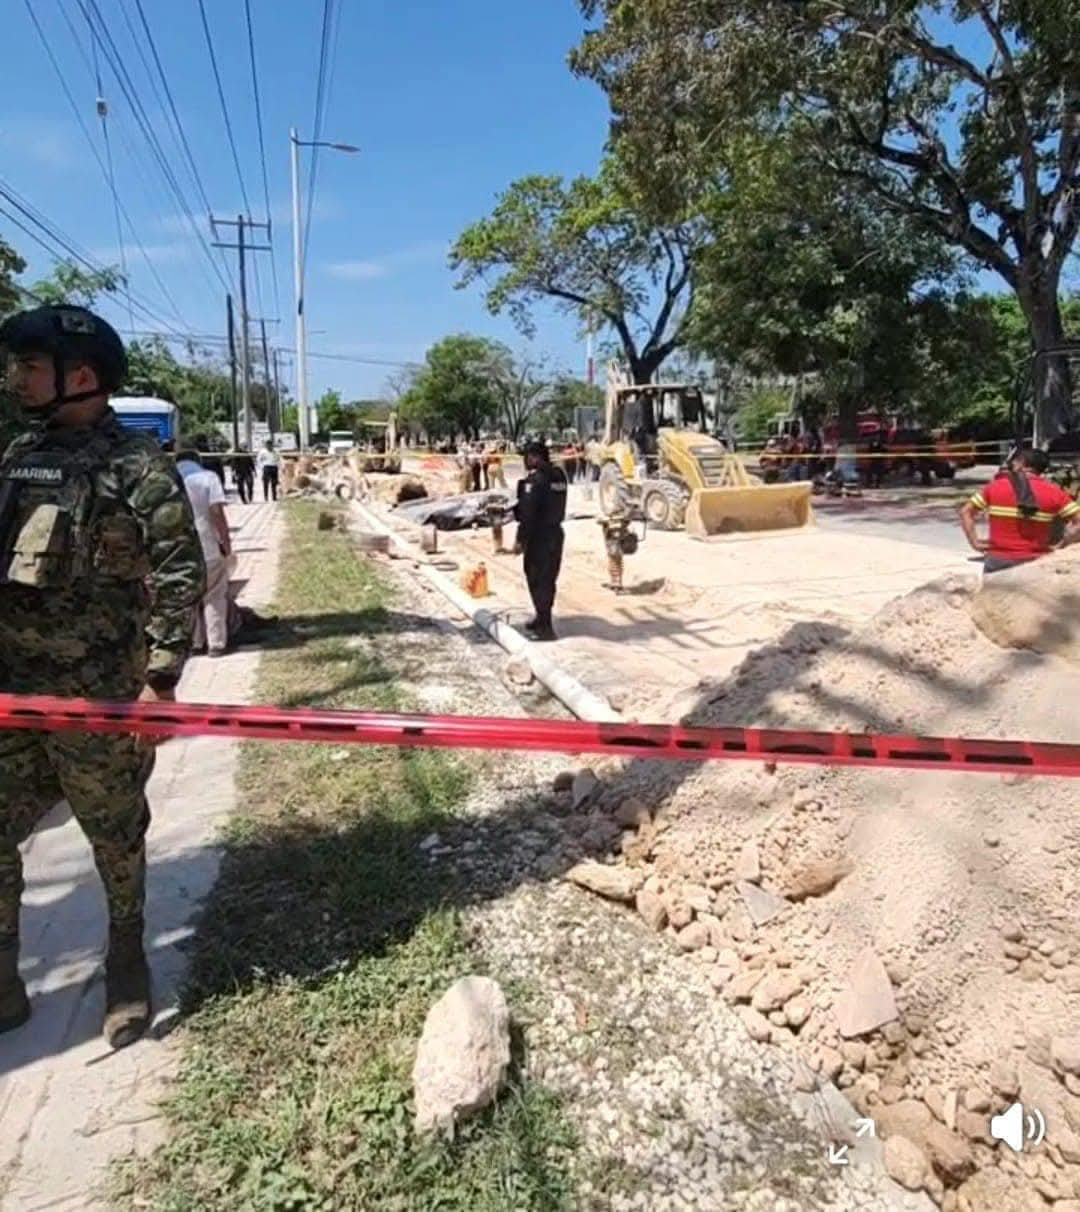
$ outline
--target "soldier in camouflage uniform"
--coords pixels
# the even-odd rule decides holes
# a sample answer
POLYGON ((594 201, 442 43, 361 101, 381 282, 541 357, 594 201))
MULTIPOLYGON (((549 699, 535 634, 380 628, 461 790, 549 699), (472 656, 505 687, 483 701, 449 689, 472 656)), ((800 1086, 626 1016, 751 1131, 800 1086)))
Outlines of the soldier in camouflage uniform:
MULTIPOLYGON (((29 428, 0 456, 0 691, 119 700, 171 700, 189 647, 195 607, 203 592, 206 567, 185 490, 172 463, 148 436, 122 428, 107 402, 126 377, 126 355, 120 338, 105 322, 80 307, 45 307, 11 317, 0 328, 0 348, 6 352, 8 386, 20 401, 29 428)), ((109 910, 105 1034, 115 1048, 139 1038, 150 1019, 149 977, 142 942, 148 805, 144 791, 154 763, 154 749, 134 736, 0 731, 0 1033, 25 1022, 31 1010, 17 967, 22 866, 18 849, 55 802, 65 797, 93 849, 109 910)))

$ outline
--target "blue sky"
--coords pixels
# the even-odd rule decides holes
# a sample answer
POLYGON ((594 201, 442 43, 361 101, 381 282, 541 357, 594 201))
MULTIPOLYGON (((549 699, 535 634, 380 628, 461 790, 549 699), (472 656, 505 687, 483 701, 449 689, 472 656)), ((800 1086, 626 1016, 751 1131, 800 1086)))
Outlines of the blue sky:
MULTIPOLYGON (((497 193, 517 176, 534 172, 574 174, 594 171, 606 137, 607 105, 599 89, 570 75, 565 58, 584 28, 575 0, 459 0, 341 0, 337 53, 322 137, 360 145, 361 154, 322 153, 307 270, 309 348, 389 361, 419 360, 430 343, 451 330, 486 333, 576 370, 585 363, 571 320, 545 308, 538 312, 539 332, 530 347, 505 318, 488 317, 480 290, 455 291, 445 250, 465 225, 489 212, 497 193)), ((22 2, 13 0, 9 12, 4 99, 0 114, 0 178, 97 260, 119 261, 112 199, 22 2)), ((264 120, 278 290, 276 309, 269 256, 259 259, 261 304, 253 297, 250 312, 281 320, 269 328, 272 343, 294 346, 288 128, 311 139, 322 8, 315 0, 252 0, 264 120)), ((140 240, 188 330, 224 334, 224 292, 152 156, 110 68, 100 56, 118 188, 140 240)), ((220 217, 243 210, 196 0, 142 0, 208 200, 220 217)), ((261 220, 265 207, 242 0, 206 0, 252 213, 261 220)), ((102 149, 90 35, 78 6, 67 0, 30 0, 100 153, 102 149), (75 35, 62 18, 61 2, 71 17, 75 35)), ((135 0, 96 0, 148 115, 207 240, 205 211, 169 127, 160 85, 144 66, 124 15, 139 29, 135 0)), ((335 385, 349 397, 377 394, 394 368, 311 360, 312 394, 335 385)), ((135 294, 177 329, 178 320, 128 233, 124 237, 135 294)), ((0 214, 0 231, 31 263, 26 282, 47 271, 50 259, 0 214)), ((110 317, 127 326, 127 308, 110 304, 110 317)), ((157 326, 136 315, 135 328, 157 326)))

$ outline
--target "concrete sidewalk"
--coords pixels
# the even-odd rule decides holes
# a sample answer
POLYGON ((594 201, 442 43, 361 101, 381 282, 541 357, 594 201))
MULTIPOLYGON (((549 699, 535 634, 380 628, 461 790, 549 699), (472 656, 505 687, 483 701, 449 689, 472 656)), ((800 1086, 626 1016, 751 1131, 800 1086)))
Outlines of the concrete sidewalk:
MULTIPOLYGON (((220 823, 235 807, 236 743, 214 738, 191 738, 162 744, 149 792, 153 821, 149 837, 147 942, 157 1011, 152 1036, 116 1054, 102 1040, 103 988, 102 954, 106 925, 104 898, 87 843, 64 804, 49 816, 24 849, 27 888, 23 905, 21 967, 34 1007, 28 1025, 0 1039, 0 1208, 5 1212, 82 1209, 100 1205, 94 1194, 112 1157, 151 1148, 161 1139, 158 1106, 179 1057, 167 1037, 185 961, 180 946, 192 932, 192 916, 215 880, 220 856, 214 843, 220 823)), ((259 609, 271 600, 276 578, 281 519, 274 505, 229 506, 243 603, 259 609)), ((252 690, 260 653, 252 647, 216 660, 193 658, 186 670, 177 697, 187 701, 237 703, 246 701, 252 690)))

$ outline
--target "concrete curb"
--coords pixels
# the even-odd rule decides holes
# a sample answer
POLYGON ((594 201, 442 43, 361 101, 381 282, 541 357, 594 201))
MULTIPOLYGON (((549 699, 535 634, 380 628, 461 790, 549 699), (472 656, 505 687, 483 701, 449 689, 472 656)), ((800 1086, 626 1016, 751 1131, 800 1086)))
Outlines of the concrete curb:
POLYGON ((389 537, 392 544, 410 560, 418 573, 443 595, 457 610, 468 618, 513 657, 522 657, 527 661, 535 677, 579 719, 599 723, 619 723, 623 718, 605 699, 586 687, 527 640, 522 634, 464 593, 455 583, 431 565, 424 556, 363 504, 354 500, 349 507, 365 526, 389 537))

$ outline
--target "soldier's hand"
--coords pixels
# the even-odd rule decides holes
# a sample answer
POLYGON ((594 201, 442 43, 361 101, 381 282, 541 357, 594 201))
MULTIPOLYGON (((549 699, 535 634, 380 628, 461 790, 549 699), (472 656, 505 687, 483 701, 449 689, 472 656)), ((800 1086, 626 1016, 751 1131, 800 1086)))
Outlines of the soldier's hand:
MULTIPOLYGON (((176 702, 175 690, 155 690, 147 684, 138 697, 140 702, 176 702)), ((141 748, 145 751, 153 750, 169 738, 165 736, 139 735, 138 742, 141 748)))
POLYGON ((175 689, 168 689, 156 690, 147 684, 144 688, 139 697, 139 701, 148 702, 175 702, 176 698, 175 689))

